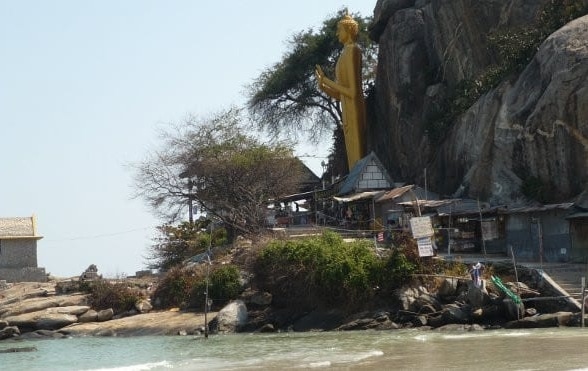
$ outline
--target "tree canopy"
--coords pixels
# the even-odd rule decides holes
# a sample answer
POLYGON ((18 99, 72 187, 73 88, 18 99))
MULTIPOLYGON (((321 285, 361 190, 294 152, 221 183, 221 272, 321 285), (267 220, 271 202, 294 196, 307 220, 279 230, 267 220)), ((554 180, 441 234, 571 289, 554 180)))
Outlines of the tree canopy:
POLYGON ((207 120, 198 120, 194 117, 189 118, 171 132, 163 132, 161 149, 152 153, 147 159, 135 165, 135 185, 138 196, 146 200, 155 212, 169 221, 175 220, 181 215, 194 208, 214 219, 223 222, 229 231, 238 231, 245 234, 255 232, 264 226, 267 206, 269 200, 297 192, 302 174, 302 164, 294 157, 292 148, 283 143, 265 144, 249 133, 243 125, 239 110, 229 109, 207 120))
POLYGON ((167 224, 157 227, 158 235, 154 238, 147 257, 147 264, 150 269, 157 269, 161 271, 166 271, 185 262, 189 259, 206 252, 209 247, 223 245, 226 241, 226 230, 223 228, 212 228, 212 224, 210 219, 200 218, 194 222, 182 222, 177 225, 173 225, 167 224))
MULTIPOLYGON (((337 22, 343 17, 345 11, 341 10, 334 16, 325 20, 318 31, 311 29, 294 34, 289 41, 290 48, 280 61, 263 71, 248 88, 248 105, 253 118, 258 126, 273 135, 306 133, 316 137, 316 133, 333 130, 341 125, 341 110, 338 102, 330 98, 318 89, 314 73, 316 65, 320 65, 328 76, 334 76, 335 65, 340 54, 342 47, 336 35, 337 22)), ((365 91, 373 83, 376 59, 377 45, 369 39, 367 27, 372 18, 352 15, 359 25, 358 41, 363 51, 363 70, 365 91)))

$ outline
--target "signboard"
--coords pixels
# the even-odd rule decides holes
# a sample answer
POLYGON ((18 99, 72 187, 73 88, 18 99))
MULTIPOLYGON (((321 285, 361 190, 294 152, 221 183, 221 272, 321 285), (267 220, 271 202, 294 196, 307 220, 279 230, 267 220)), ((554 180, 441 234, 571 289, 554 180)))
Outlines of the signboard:
POLYGON ((432 226, 430 217, 412 217, 410 221, 411 230, 413 235, 413 238, 417 239, 425 237, 429 237, 434 235, 434 232, 432 226))
POLYGON ((481 228, 483 240, 487 241, 488 240, 493 240, 498 238, 498 232, 496 220, 483 220, 485 221, 481 221, 481 228))
POLYGON ((424 257, 433 256, 434 254, 431 238, 429 237, 426 237, 422 238, 418 238, 417 241, 419 255, 420 257, 424 257))

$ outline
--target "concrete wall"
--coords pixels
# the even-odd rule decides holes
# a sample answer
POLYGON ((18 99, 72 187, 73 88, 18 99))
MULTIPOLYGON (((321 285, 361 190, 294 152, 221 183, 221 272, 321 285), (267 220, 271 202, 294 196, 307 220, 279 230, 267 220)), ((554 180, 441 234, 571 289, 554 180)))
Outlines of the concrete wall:
POLYGON ((47 282, 47 277, 44 268, 37 268, 37 240, 33 239, 2 239, 0 242, 0 280, 5 280, 8 282, 47 282))
POLYGON ((37 267, 37 241, 34 239, 2 239, 0 242, 0 268, 14 268, 37 267))
POLYGON ((44 268, 29 267, 27 268, 20 268, 16 269, 4 268, 0 268, 0 280, 5 280, 8 282, 47 282, 48 278, 44 268))

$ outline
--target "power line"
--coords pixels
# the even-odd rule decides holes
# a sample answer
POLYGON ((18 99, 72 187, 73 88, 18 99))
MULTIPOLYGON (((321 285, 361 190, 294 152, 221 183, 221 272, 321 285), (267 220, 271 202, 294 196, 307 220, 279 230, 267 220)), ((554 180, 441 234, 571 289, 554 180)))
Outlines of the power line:
POLYGON ((96 235, 86 236, 80 236, 68 238, 58 239, 45 239, 44 242, 54 242, 71 241, 82 240, 95 239, 115 236, 132 233, 138 231, 146 230, 150 229, 154 229, 156 227, 147 227, 137 228, 129 230, 117 232, 100 234, 96 235))
POLYGON ((319 156, 315 155, 303 154, 304 155, 299 155, 295 157, 302 158, 321 158, 325 159, 329 157, 325 156, 319 156))

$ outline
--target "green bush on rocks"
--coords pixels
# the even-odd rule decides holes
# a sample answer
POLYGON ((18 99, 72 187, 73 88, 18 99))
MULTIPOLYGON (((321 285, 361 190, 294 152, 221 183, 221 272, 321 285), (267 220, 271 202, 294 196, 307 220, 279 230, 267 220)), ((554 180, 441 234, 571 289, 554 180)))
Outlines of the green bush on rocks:
POLYGON ((325 232, 320 236, 297 240, 278 240, 270 242, 260 253, 255 268, 256 282, 260 289, 270 292, 274 297, 274 303, 283 306, 294 306, 305 308, 326 307, 345 307, 352 309, 362 306, 375 295, 380 288, 390 289, 396 286, 416 268, 400 250, 386 258, 379 257, 374 251, 373 241, 361 240, 346 243, 337 233, 325 232))
POLYGON ((101 279, 100 280, 86 281, 80 282, 80 288, 81 290, 90 294, 88 301, 90 306, 96 310, 100 310, 112 308, 115 315, 129 310, 134 309, 136 303, 143 298, 137 290, 132 288, 123 282, 111 282, 101 279))

